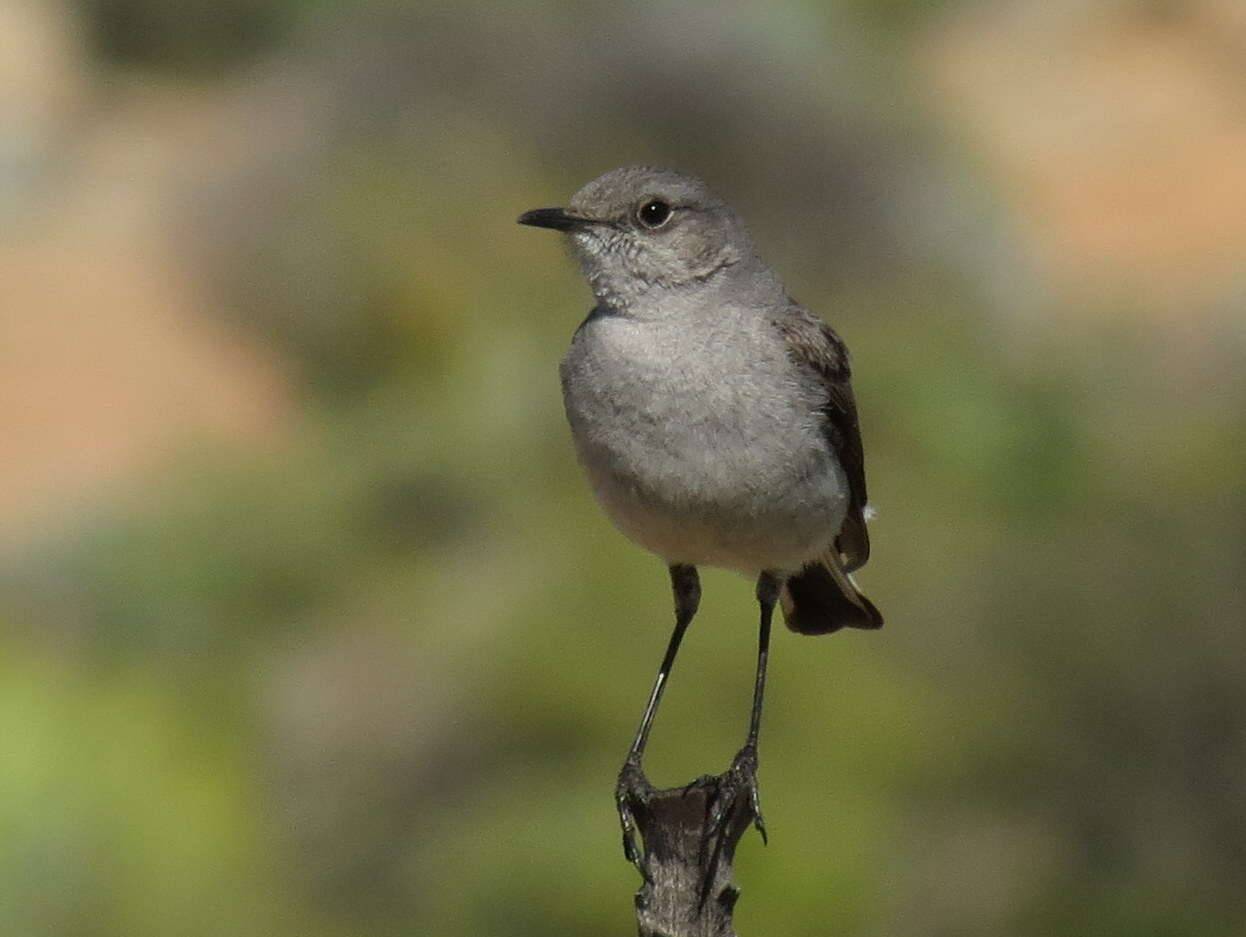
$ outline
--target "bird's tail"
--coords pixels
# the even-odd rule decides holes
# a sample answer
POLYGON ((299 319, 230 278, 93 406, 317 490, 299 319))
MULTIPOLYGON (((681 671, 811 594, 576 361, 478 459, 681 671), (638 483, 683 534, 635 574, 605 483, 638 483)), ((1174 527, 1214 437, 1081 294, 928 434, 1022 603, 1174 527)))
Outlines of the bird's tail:
POLYGON ((857 587, 832 548, 827 554, 806 566, 786 581, 781 596, 781 602, 787 626, 792 630, 804 634, 823 634, 833 632, 843 627, 866 629, 876 629, 882 626, 884 620, 878 610, 857 587))

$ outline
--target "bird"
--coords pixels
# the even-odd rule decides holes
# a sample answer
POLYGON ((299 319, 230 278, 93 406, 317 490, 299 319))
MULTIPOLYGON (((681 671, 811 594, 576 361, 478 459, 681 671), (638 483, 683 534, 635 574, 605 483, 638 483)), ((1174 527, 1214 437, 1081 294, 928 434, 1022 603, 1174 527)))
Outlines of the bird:
POLYGON ((883 617, 852 579, 869 558, 868 507, 863 450, 847 345, 831 327, 793 299, 759 253, 740 216, 694 175, 641 164, 609 171, 580 188, 565 206, 523 212, 519 223, 564 233, 596 300, 559 365, 563 399, 575 450, 598 502, 622 533, 668 565, 676 620, 616 789, 625 856, 639 862, 632 805, 644 794, 643 755, 676 655, 701 599, 698 566, 726 568, 754 578, 759 613, 757 668, 747 737, 722 782, 711 826, 717 827, 737 797, 746 797, 755 824, 765 839, 757 782, 757 756, 773 610, 780 606, 788 629, 808 635, 882 627, 883 617))

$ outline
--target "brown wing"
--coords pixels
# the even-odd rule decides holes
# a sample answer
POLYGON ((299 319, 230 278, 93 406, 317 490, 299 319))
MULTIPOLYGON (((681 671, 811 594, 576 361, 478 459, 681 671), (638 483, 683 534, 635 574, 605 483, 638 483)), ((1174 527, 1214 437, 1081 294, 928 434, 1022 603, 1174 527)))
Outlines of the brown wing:
POLYGON ((849 483, 849 504, 846 516, 834 544, 848 573, 862 567, 869 558, 870 545, 864 515, 867 499, 863 450, 854 395, 852 390, 849 354, 843 342, 831 327, 799 305, 793 303, 776 321, 785 336, 792 359, 817 375, 825 388, 827 399, 823 409, 828 444, 839 460, 849 483))

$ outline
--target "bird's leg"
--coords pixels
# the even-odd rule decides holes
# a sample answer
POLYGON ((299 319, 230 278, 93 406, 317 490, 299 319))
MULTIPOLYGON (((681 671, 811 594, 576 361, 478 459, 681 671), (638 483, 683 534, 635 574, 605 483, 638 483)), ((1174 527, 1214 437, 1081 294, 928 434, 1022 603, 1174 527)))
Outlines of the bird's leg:
POLYGON ((706 830, 706 842, 715 852, 709 867, 711 876, 721 853, 724 839, 723 832, 732 813, 742 807, 741 798, 747 797, 747 809, 765 843, 767 836, 758 794, 758 739, 762 712, 772 615, 782 587, 782 580, 772 572, 762 572, 758 579, 756 591, 760 614, 757 667, 749 731, 744 745, 735 757, 728 771, 715 780, 716 793, 711 800, 706 830))
POLYGON ((635 842, 635 823, 631 805, 635 802, 643 803, 654 790, 644 776, 641 767, 642 758, 656 712, 683 636, 698 609, 701 592, 696 566, 673 563, 669 568, 675 607, 675 625, 654 683, 639 728, 620 773, 616 793, 616 801, 622 828, 624 853, 629 862, 639 865, 640 855, 635 842))

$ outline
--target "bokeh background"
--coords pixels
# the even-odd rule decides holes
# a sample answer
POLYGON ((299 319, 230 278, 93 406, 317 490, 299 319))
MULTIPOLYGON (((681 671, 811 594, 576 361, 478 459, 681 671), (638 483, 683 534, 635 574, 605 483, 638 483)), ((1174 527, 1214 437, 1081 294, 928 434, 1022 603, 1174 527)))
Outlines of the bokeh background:
MULTIPOLYGON (((739 856, 741 934, 1217 936, 1246 933, 1246 33, 1241 0, 839 0, 795 2, 440 4, 271 0, 0 0, 0 934, 22 935, 523 935, 631 933, 634 874, 620 855, 611 788, 669 630, 670 603, 664 568, 611 530, 578 474, 562 418, 555 364, 591 298, 555 236, 514 225, 520 210, 559 203, 600 171, 642 160, 697 171, 739 207, 795 296, 833 321, 854 350, 873 502, 874 559, 859 578, 889 619, 884 631, 814 639, 777 633, 761 759, 771 846, 750 835, 739 856)), ((652 740, 650 776, 666 785, 725 768, 746 727, 755 639, 750 583, 713 572, 652 740)))

